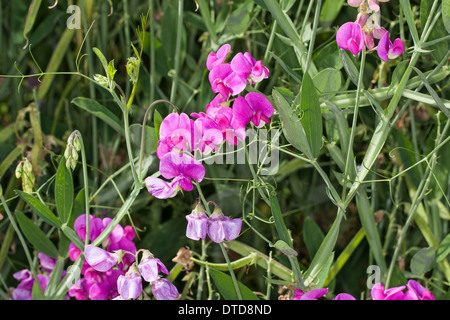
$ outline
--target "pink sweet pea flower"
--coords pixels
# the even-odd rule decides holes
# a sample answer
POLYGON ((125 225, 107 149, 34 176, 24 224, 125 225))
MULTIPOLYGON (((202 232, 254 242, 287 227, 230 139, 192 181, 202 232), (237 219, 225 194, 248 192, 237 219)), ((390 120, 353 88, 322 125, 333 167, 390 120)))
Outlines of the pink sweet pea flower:
POLYGON ((202 205, 198 204, 190 214, 185 217, 188 223, 186 231, 186 237, 193 240, 205 239, 207 233, 208 227, 208 218, 202 205))
POLYGON ((378 44, 377 52, 379 56, 382 60, 387 61, 390 59, 394 59, 396 58, 403 53, 404 49, 404 45, 401 39, 399 38, 395 39, 394 43, 391 42, 389 38, 389 32, 386 31, 380 40, 378 44))
POLYGON ((207 232, 212 241, 219 243, 223 242, 224 240, 229 241, 233 240, 239 236, 241 230, 242 224, 242 220, 238 218, 234 219, 224 216, 221 210, 216 207, 216 208, 209 218, 208 230, 207 232))
POLYGON ((118 292, 122 299, 126 300, 133 299, 137 299, 141 294, 143 289, 141 277, 134 264, 125 275, 120 275, 117 280, 117 286, 118 292))
POLYGON ((317 300, 317 299, 322 297, 328 292, 328 288, 318 288, 320 289, 315 289, 305 292, 299 289, 295 289, 294 296, 293 300, 317 300))
POLYGON ((375 12, 379 12, 380 11, 380 7, 378 3, 379 2, 387 2, 390 0, 368 0, 368 5, 371 10, 375 12))
POLYGON ((272 105, 268 99, 263 95, 259 93, 255 92, 250 92, 245 97, 238 97, 235 101, 233 105, 233 118, 235 122, 245 127, 250 121, 258 128, 262 127, 265 123, 270 123, 270 117, 274 114, 274 109, 272 105))
POLYGON ((230 64, 233 71, 237 74, 244 80, 252 84, 258 83, 264 79, 269 77, 269 71, 266 67, 262 65, 262 60, 257 61, 252 57, 250 53, 247 52, 243 54, 241 53, 236 54, 232 60, 230 64))
POLYGON ((365 0, 347 0, 348 4, 351 6, 355 7, 359 7, 365 0))
POLYGON ((160 161, 160 172, 163 177, 167 179, 174 179, 180 186, 183 190, 187 191, 191 191, 193 187, 191 179, 193 179, 199 182, 203 180, 205 173, 205 169, 203 165, 197 160, 187 154, 174 152, 170 152, 162 157, 160 161))
POLYGON ((404 299, 407 300, 435 300, 435 298, 433 294, 419 283, 417 281, 413 280, 409 280, 407 284, 407 286, 408 290, 406 291, 404 299))
POLYGON ((151 283, 159 278, 159 273, 162 272, 169 275, 169 272, 163 263, 158 258, 154 258, 152 254, 147 250, 145 250, 141 261, 138 266, 139 271, 144 280, 151 283))
POLYGON ((348 50, 354 55, 356 55, 364 49, 364 36, 361 27, 358 23, 351 22, 347 22, 340 27, 336 35, 336 40, 339 47, 344 50, 348 50))
POLYGON ((118 254, 114 254, 93 245, 87 245, 84 252, 86 260, 89 265, 96 270, 101 272, 105 272, 109 270, 118 263, 120 257, 120 253, 118 254))
POLYGON ((156 177, 147 177, 145 180, 145 185, 149 193, 155 197, 159 199, 166 199, 174 197, 177 194, 178 190, 178 186, 179 186, 177 182, 168 182, 156 177))
POLYGON ((145 184, 149 193, 160 199, 167 199, 175 196, 179 190, 178 187, 186 191, 191 191, 193 187, 191 179, 201 182, 203 180, 205 173, 205 169, 203 165, 192 157, 186 154, 172 151, 165 154, 160 161, 160 172, 163 177, 167 179, 172 179, 172 182, 167 182, 159 178, 153 177, 147 177, 145 180, 145 184))
POLYGON ((211 153, 211 151, 217 151, 219 146, 223 141, 223 137, 222 132, 219 126, 209 117, 202 117, 194 121, 194 149, 198 149, 202 153, 207 155, 211 153))
MULTIPOLYGON (((103 228, 102 220, 99 218, 97 218, 90 214, 89 219, 89 239, 90 241, 94 241, 101 232, 102 232, 103 228)), ((86 214, 81 214, 74 222, 74 229, 80 239, 84 241, 86 236, 86 214)))
POLYGON ((152 282, 152 292, 156 300, 174 300, 178 298, 179 297, 179 293, 176 287, 168 280, 164 278, 160 278, 152 282))
POLYGON ((333 300, 356 300, 356 298, 349 294, 345 293, 341 293, 337 295, 336 296, 333 300))
POLYGON ((395 287, 388 289, 385 290, 384 285, 380 283, 377 283, 372 287, 371 291, 371 295, 373 300, 404 300, 404 294, 402 290, 406 287, 405 286, 395 287))
POLYGON ((182 151, 186 150, 190 147, 192 142, 191 125, 191 121, 186 113, 177 114, 179 113, 170 113, 162 122, 160 128, 160 138, 158 144, 157 151, 157 155, 160 160, 162 156, 171 151, 175 148, 182 151))
POLYGON ((231 50, 231 46, 229 44, 225 44, 219 48, 217 52, 218 53, 210 53, 208 56, 206 64, 208 70, 211 70, 218 65, 222 64, 226 59, 227 56, 231 50))
POLYGON ((209 74, 209 80, 211 85, 212 91, 216 93, 220 93, 224 98, 228 98, 230 94, 233 96, 237 95, 243 91, 247 85, 246 80, 241 78, 238 74, 233 71, 229 63, 227 63, 218 65, 211 70, 209 74))

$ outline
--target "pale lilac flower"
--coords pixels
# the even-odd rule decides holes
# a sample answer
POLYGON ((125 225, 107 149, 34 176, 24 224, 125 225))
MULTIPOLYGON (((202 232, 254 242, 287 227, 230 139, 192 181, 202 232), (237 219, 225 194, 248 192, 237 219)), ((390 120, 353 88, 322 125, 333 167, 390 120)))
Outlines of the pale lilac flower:
POLYGON ((238 124, 245 127, 249 122, 253 122, 254 125, 258 128, 262 127, 265 123, 270 123, 270 117, 274 114, 274 109, 272 105, 268 99, 262 94, 255 92, 250 92, 245 97, 237 97, 233 105, 233 121, 238 124))
POLYGON ((396 58, 403 53, 404 49, 404 45, 401 39, 399 38, 395 39, 394 43, 391 42, 389 38, 389 32, 386 31, 380 40, 378 44, 377 52, 379 56, 382 60, 387 61, 390 59, 394 59, 396 58))
POLYGON ((180 114, 176 113, 172 113, 165 117, 162 122, 159 130, 160 136, 157 149, 157 155, 160 160, 166 153, 167 153, 173 150, 174 148, 181 151, 188 150, 191 146, 192 142, 191 125, 191 121, 186 113, 182 113, 180 114))
POLYGON ((43 253, 39 252, 38 255, 38 259, 40 260, 41 270, 45 272, 52 272, 55 266, 57 259, 48 256, 43 253))
POLYGON ((156 300, 174 300, 178 298, 179 297, 179 293, 176 287, 168 280, 164 278, 160 278, 152 282, 152 292, 156 300))
POLYGON ((208 56, 206 64, 208 70, 211 70, 218 65, 223 64, 226 59, 227 56, 231 50, 231 46, 229 44, 225 44, 219 48, 217 52, 218 53, 210 53, 208 56))
POLYGON ((269 70, 263 65, 261 60, 256 61, 248 52, 244 53, 244 54, 240 52, 234 56, 230 64, 233 71, 237 74, 245 81, 254 84, 260 82, 264 79, 269 77, 269 70))
POLYGON ((105 272, 109 270, 118 263, 121 254, 114 254, 93 245, 87 245, 84 252, 86 260, 90 266, 96 270, 101 272, 105 272))
POLYGON ((193 240, 205 239, 207 234, 208 226, 208 218, 202 205, 198 204, 190 214, 185 217, 188 222, 186 233, 186 237, 193 240))
POLYGON ((320 289, 315 289, 305 292, 304 292, 300 289, 296 289, 294 293, 294 297, 293 300, 317 300, 317 299, 322 297, 328 292, 328 288, 318 288, 320 289))
POLYGON ((159 278, 159 273, 162 272, 169 275, 169 272, 163 263, 158 258, 154 258, 152 254, 147 250, 145 250, 142 259, 138 266, 139 271, 144 280, 151 283, 159 278))
POLYGON ((336 40, 339 47, 344 50, 348 50, 354 55, 356 55, 364 49, 364 36, 361 27, 358 23, 351 22, 347 22, 340 27, 336 35, 336 40))
POLYGON ((137 299, 141 294, 143 289, 142 285, 142 281, 141 277, 134 264, 125 275, 120 275, 117 280, 117 287, 119 295, 125 300, 133 299, 137 299))
POLYGON ((233 240, 239 236, 241 230, 242 224, 242 220, 238 218, 234 219, 224 216, 221 210, 216 207, 216 208, 209 218, 208 229, 208 235, 213 242, 220 243, 224 241, 224 240, 229 241, 233 240))
POLYGON ((174 197, 177 194, 178 190, 178 186, 179 186, 177 182, 168 182, 156 177, 147 177, 145 180, 145 185, 149 193, 155 197, 159 199, 166 199, 174 197))

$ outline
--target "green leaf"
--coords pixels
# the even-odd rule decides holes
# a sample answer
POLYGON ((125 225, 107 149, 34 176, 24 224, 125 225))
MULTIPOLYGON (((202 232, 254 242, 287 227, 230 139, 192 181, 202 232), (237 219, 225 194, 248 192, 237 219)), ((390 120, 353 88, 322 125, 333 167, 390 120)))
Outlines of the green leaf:
POLYGON ((439 263, 442 261, 449 255, 450 251, 450 234, 448 234, 441 242, 439 245, 439 246, 436 251, 436 262, 439 263))
POLYGON ((73 103, 82 109, 101 119, 112 128, 122 135, 124 135, 124 130, 121 122, 117 116, 108 109, 96 101, 92 99, 83 97, 78 97, 74 99, 73 98, 72 103, 73 103))
POLYGON ((111 60, 109 64, 108 65, 107 69, 107 73, 109 77, 110 80, 112 81, 114 78, 115 74, 117 71, 115 67, 114 66, 114 60, 111 60))
MULTIPOLYGON (((149 126, 145 126, 144 139, 144 154, 150 154, 156 151, 158 144, 159 138, 156 134, 155 128, 149 126)), ((141 144, 142 130, 142 124, 134 124, 130 126, 130 132, 131 140, 136 147, 136 152, 139 152, 141 144)))
POLYGON ((27 40, 27 45, 26 43, 25 48, 28 44, 28 39, 27 35, 31 30, 36 20, 36 17, 39 11, 39 10, 42 0, 32 0, 31 4, 30 4, 23 33, 24 38, 27 40))
POLYGON ((253 6, 253 2, 243 2, 232 12, 227 21, 227 25, 226 26, 229 31, 233 34, 240 34, 246 31, 251 21, 250 13, 252 12, 253 6))
POLYGON ((321 9, 320 16, 320 21, 323 23, 330 23, 334 21, 338 15, 343 5, 345 0, 325 0, 325 1, 321 9))
POLYGON ((282 240, 279 240, 272 246, 279 250, 285 255, 290 256, 296 256, 298 255, 297 251, 296 251, 289 246, 286 242, 282 240))
POLYGON ((435 251, 433 247, 429 247, 427 248, 423 248, 418 251, 412 258, 411 260, 410 267, 412 272, 417 275, 421 275, 430 270, 435 258, 435 251))
POLYGON ((305 131, 301 122, 294 111, 291 107, 287 102, 282 94, 275 88, 273 91, 273 96, 274 102, 280 116, 282 124, 282 129, 285 137, 288 142, 294 147, 298 150, 304 153, 307 157, 311 159, 313 158, 310 146, 307 139, 305 131))
POLYGON ((74 191, 72 175, 70 171, 65 164, 65 159, 66 158, 62 157, 56 174, 55 187, 54 194, 55 192, 55 201, 58 215, 62 223, 66 223, 69 221, 72 209, 73 203, 73 197, 74 191))
POLYGON ((306 217, 303 224, 303 237, 307 250, 311 259, 314 257, 322 242, 325 236, 321 229, 314 220, 310 217, 306 217))
POLYGON ((323 265, 321 265, 317 273, 316 273, 314 277, 310 277, 305 280, 305 285, 311 285, 315 287, 313 288, 321 288, 326 280, 328 276, 330 269, 334 259, 334 252, 332 252, 328 257, 323 265))
POLYGON ((320 104, 316 89, 312 80, 308 73, 306 73, 303 78, 301 92, 300 108, 302 112, 301 122, 305 131, 306 136, 311 149, 312 155, 314 158, 318 158, 322 144, 322 134, 323 130, 320 104))
POLYGON ((346 50, 339 49, 339 54, 341 58, 342 62, 347 73, 350 77, 351 81, 357 86, 358 84, 359 72, 357 67, 356 66, 354 61, 346 50))
MULTIPOLYGON (((213 280, 217 288, 225 300, 238 300, 238 299, 232 278, 228 275, 220 271, 216 270, 212 268, 209 268, 209 273, 213 280)), ((238 281, 238 284, 243 300, 259 300, 259 298, 245 285, 238 281)))
POLYGON ((17 220, 22 231, 25 236, 30 242, 38 251, 43 253, 50 257, 57 258, 59 254, 55 246, 48 237, 40 228, 35 225, 33 221, 25 216, 25 214, 19 211, 16 211, 17 220))
POLYGON ((321 96, 322 99, 329 99, 336 95, 336 92, 340 90, 342 82, 342 77, 340 71, 332 68, 327 68, 320 71, 312 80, 316 89, 321 96))
POLYGON ((95 47, 92 49, 94 52, 98 57, 104 69, 106 74, 108 74, 108 64, 107 60, 103 54, 98 48, 95 47))
POLYGON ((448 0, 443 0, 442 7, 442 17, 445 28, 448 34, 449 33, 450 35, 450 1, 448 0))
POLYGON ((61 223, 59 219, 55 216, 51 210, 44 205, 41 201, 34 197, 24 192, 19 190, 15 190, 15 191, 31 208, 34 212, 35 213, 40 216, 43 220, 52 226, 59 228, 61 227, 61 223))

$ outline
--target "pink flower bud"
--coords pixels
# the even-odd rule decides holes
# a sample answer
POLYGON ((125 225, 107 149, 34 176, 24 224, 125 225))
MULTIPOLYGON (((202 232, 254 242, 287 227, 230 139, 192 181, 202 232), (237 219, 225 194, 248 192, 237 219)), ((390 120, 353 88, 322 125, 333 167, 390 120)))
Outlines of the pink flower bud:
POLYGON ((236 238, 240 234, 242 224, 242 220, 238 218, 232 219, 223 215, 222 211, 217 207, 209 219, 208 234, 211 239, 212 240, 217 243, 221 243, 224 239, 230 241, 236 238))
POLYGON ((365 0, 347 0, 348 4, 351 6, 355 7, 359 7, 364 1, 365 0))

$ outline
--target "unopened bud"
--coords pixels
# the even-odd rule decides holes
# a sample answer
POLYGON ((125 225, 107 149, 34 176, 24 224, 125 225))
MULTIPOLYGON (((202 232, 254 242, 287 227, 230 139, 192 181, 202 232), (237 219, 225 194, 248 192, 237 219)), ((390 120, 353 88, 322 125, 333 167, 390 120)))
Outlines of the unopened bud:
POLYGON ((109 87, 109 83, 108 78, 102 75, 98 74, 97 74, 93 76, 94 80, 95 81, 102 86, 107 87, 109 87))
POLYGON ((135 57, 130 57, 127 62, 126 69, 128 74, 130 78, 130 81, 134 83, 137 81, 138 71, 137 73, 139 66, 139 60, 135 57))

